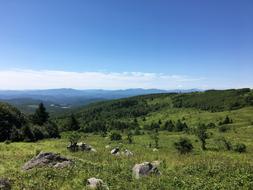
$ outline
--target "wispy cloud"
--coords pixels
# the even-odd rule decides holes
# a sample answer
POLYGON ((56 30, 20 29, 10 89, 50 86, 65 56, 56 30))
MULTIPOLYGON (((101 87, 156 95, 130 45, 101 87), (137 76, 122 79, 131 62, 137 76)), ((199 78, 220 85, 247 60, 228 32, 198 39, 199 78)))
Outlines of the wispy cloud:
POLYGON ((195 78, 187 76, 175 75, 168 75, 161 73, 154 73, 132 72, 74 72, 51 70, 29 70, 15 69, 13 70, 4 70, 0 71, 0 89, 39 89, 62 88, 91 89, 115 89, 138 88, 159 88, 164 89, 187 88, 191 88, 198 87, 195 82, 199 83, 204 78, 195 78))

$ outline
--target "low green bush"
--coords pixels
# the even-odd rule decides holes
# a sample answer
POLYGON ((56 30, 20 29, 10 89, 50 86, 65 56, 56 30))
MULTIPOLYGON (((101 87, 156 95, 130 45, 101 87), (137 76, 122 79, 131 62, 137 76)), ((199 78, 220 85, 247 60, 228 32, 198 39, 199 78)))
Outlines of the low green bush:
POLYGON ((191 152, 193 150, 193 146, 191 142, 188 138, 181 138, 179 141, 174 143, 175 148, 177 149, 180 154, 185 154, 191 152))
POLYGON ((241 153, 246 152, 246 145, 242 143, 239 143, 234 146, 234 151, 241 153))
POLYGON ((115 141, 122 140, 122 135, 117 132, 112 132, 110 136, 111 141, 115 141))

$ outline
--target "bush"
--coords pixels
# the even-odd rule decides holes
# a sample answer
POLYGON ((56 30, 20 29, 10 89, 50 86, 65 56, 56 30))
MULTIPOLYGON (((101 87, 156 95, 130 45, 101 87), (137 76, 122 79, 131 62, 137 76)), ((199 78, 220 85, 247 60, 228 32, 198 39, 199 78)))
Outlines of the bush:
POLYGON ((185 154, 191 152, 193 150, 193 146, 191 142, 188 138, 181 138, 179 141, 174 143, 175 148, 177 149, 180 154, 185 154))
POLYGON ((132 144, 133 142, 133 134, 131 130, 130 132, 128 132, 127 136, 127 140, 129 144, 132 144))
POLYGON ((202 150, 206 150, 206 141, 210 136, 207 132, 206 126, 202 124, 201 126, 201 124, 197 127, 196 131, 196 135, 200 141, 201 142, 201 146, 202 150))
POLYGON ((79 140, 81 137, 81 135, 77 132, 73 132, 69 134, 68 139, 71 145, 73 145, 77 144, 79 140))
POLYGON ((112 132, 110 136, 111 141, 115 141, 122 140, 122 135, 117 132, 112 132))
POLYGON ((230 128, 230 127, 226 125, 222 125, 218 128, 219 130, 219 132, 227 132, 230 128))
POLYGON ((235 145, 234 150, 235 151, 241 153, 246 152, 246 145, 242 143, 239 143, 235 145))
POLYGON ((232 149, 232 143, 226 139, 224 138, 226 137, 220 137, 222 138, 218 138, 217 140, 220 144, 219 143, 220 147, 218 148, 222 149, 222 148, 229 151, 232 149))

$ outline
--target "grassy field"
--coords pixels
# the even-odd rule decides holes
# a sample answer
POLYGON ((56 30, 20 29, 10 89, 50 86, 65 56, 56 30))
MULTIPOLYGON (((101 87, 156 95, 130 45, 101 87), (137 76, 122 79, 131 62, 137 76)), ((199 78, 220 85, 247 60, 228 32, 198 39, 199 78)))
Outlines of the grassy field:
POLYGON ((53 140, 45 140, 34 143, 22 143, 0 144, 0 175, 11 179, 13 184, 13 188, 18 190, 22 189, 47 190, 59 189, 63 190, 80 189, 85 189, 85 183, 87 178, 92 177, 102 178, 108 185, 110 189, 131 189, 135 190, 142 189, 152 190, 164 189, 253 189, 253 144, 252 140, 253 132, 253 125, 248 126, 242 127, 238 131, 231 130, 225 133, 220 133, 213 129, 213 135, 208 141, 207 145, 208 151, 201 151, 200 145, 195 136, 182 133, 160 132, 160 147, 158 152, 154 152, 147 146, 150 140, 148 135, 134 136, 134 143, 129 145, 125 139, 119 142, 112 142, 107 138, 96 135, 83 136, 83 141, 92 145, 98 153, 70 152, 66 149, 68 142, 63 133, 63 139, 53 140), (64 156, 75 160, 75 164, 68 168, 62 169, 40 168, 25 172, 20 170, 23 164, 40 151, 48 151, 60 153, 64 156), (132 177, 132 167, 138 162, 160 160, 162 162, 159 168, 162 174, 161 176, 152 176, 137 180, 132 177), (227 151, 219 149, 215 139, 220 136, 224 136, 233 143, 242 142, 247 145, 247 152, 241 154, 231 151, 227 151), (172 144, 178 140, 181 136, 186 136, 191 139, 195 149, 192 153, 185 155, 179 155, 172 144), (111 147, 118 146, 131 150, 134 154, 132 158, 122 157, 116 157, 110 154, 110 149, 106 149, 105 146, 110 144, 111 147))

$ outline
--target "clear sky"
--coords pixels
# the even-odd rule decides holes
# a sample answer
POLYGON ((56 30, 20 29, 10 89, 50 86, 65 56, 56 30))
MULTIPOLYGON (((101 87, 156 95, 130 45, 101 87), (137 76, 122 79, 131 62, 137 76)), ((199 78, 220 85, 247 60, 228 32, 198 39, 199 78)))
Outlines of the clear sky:
POLYGON ((0 0, 0 89, 59 88, 63 87, 76 88, 103 88, 108 89, 131 88, 161 88, 165 89, 186 88, 228 88, 253 87, 253 0, 247 0, 71 0, 0 0))

